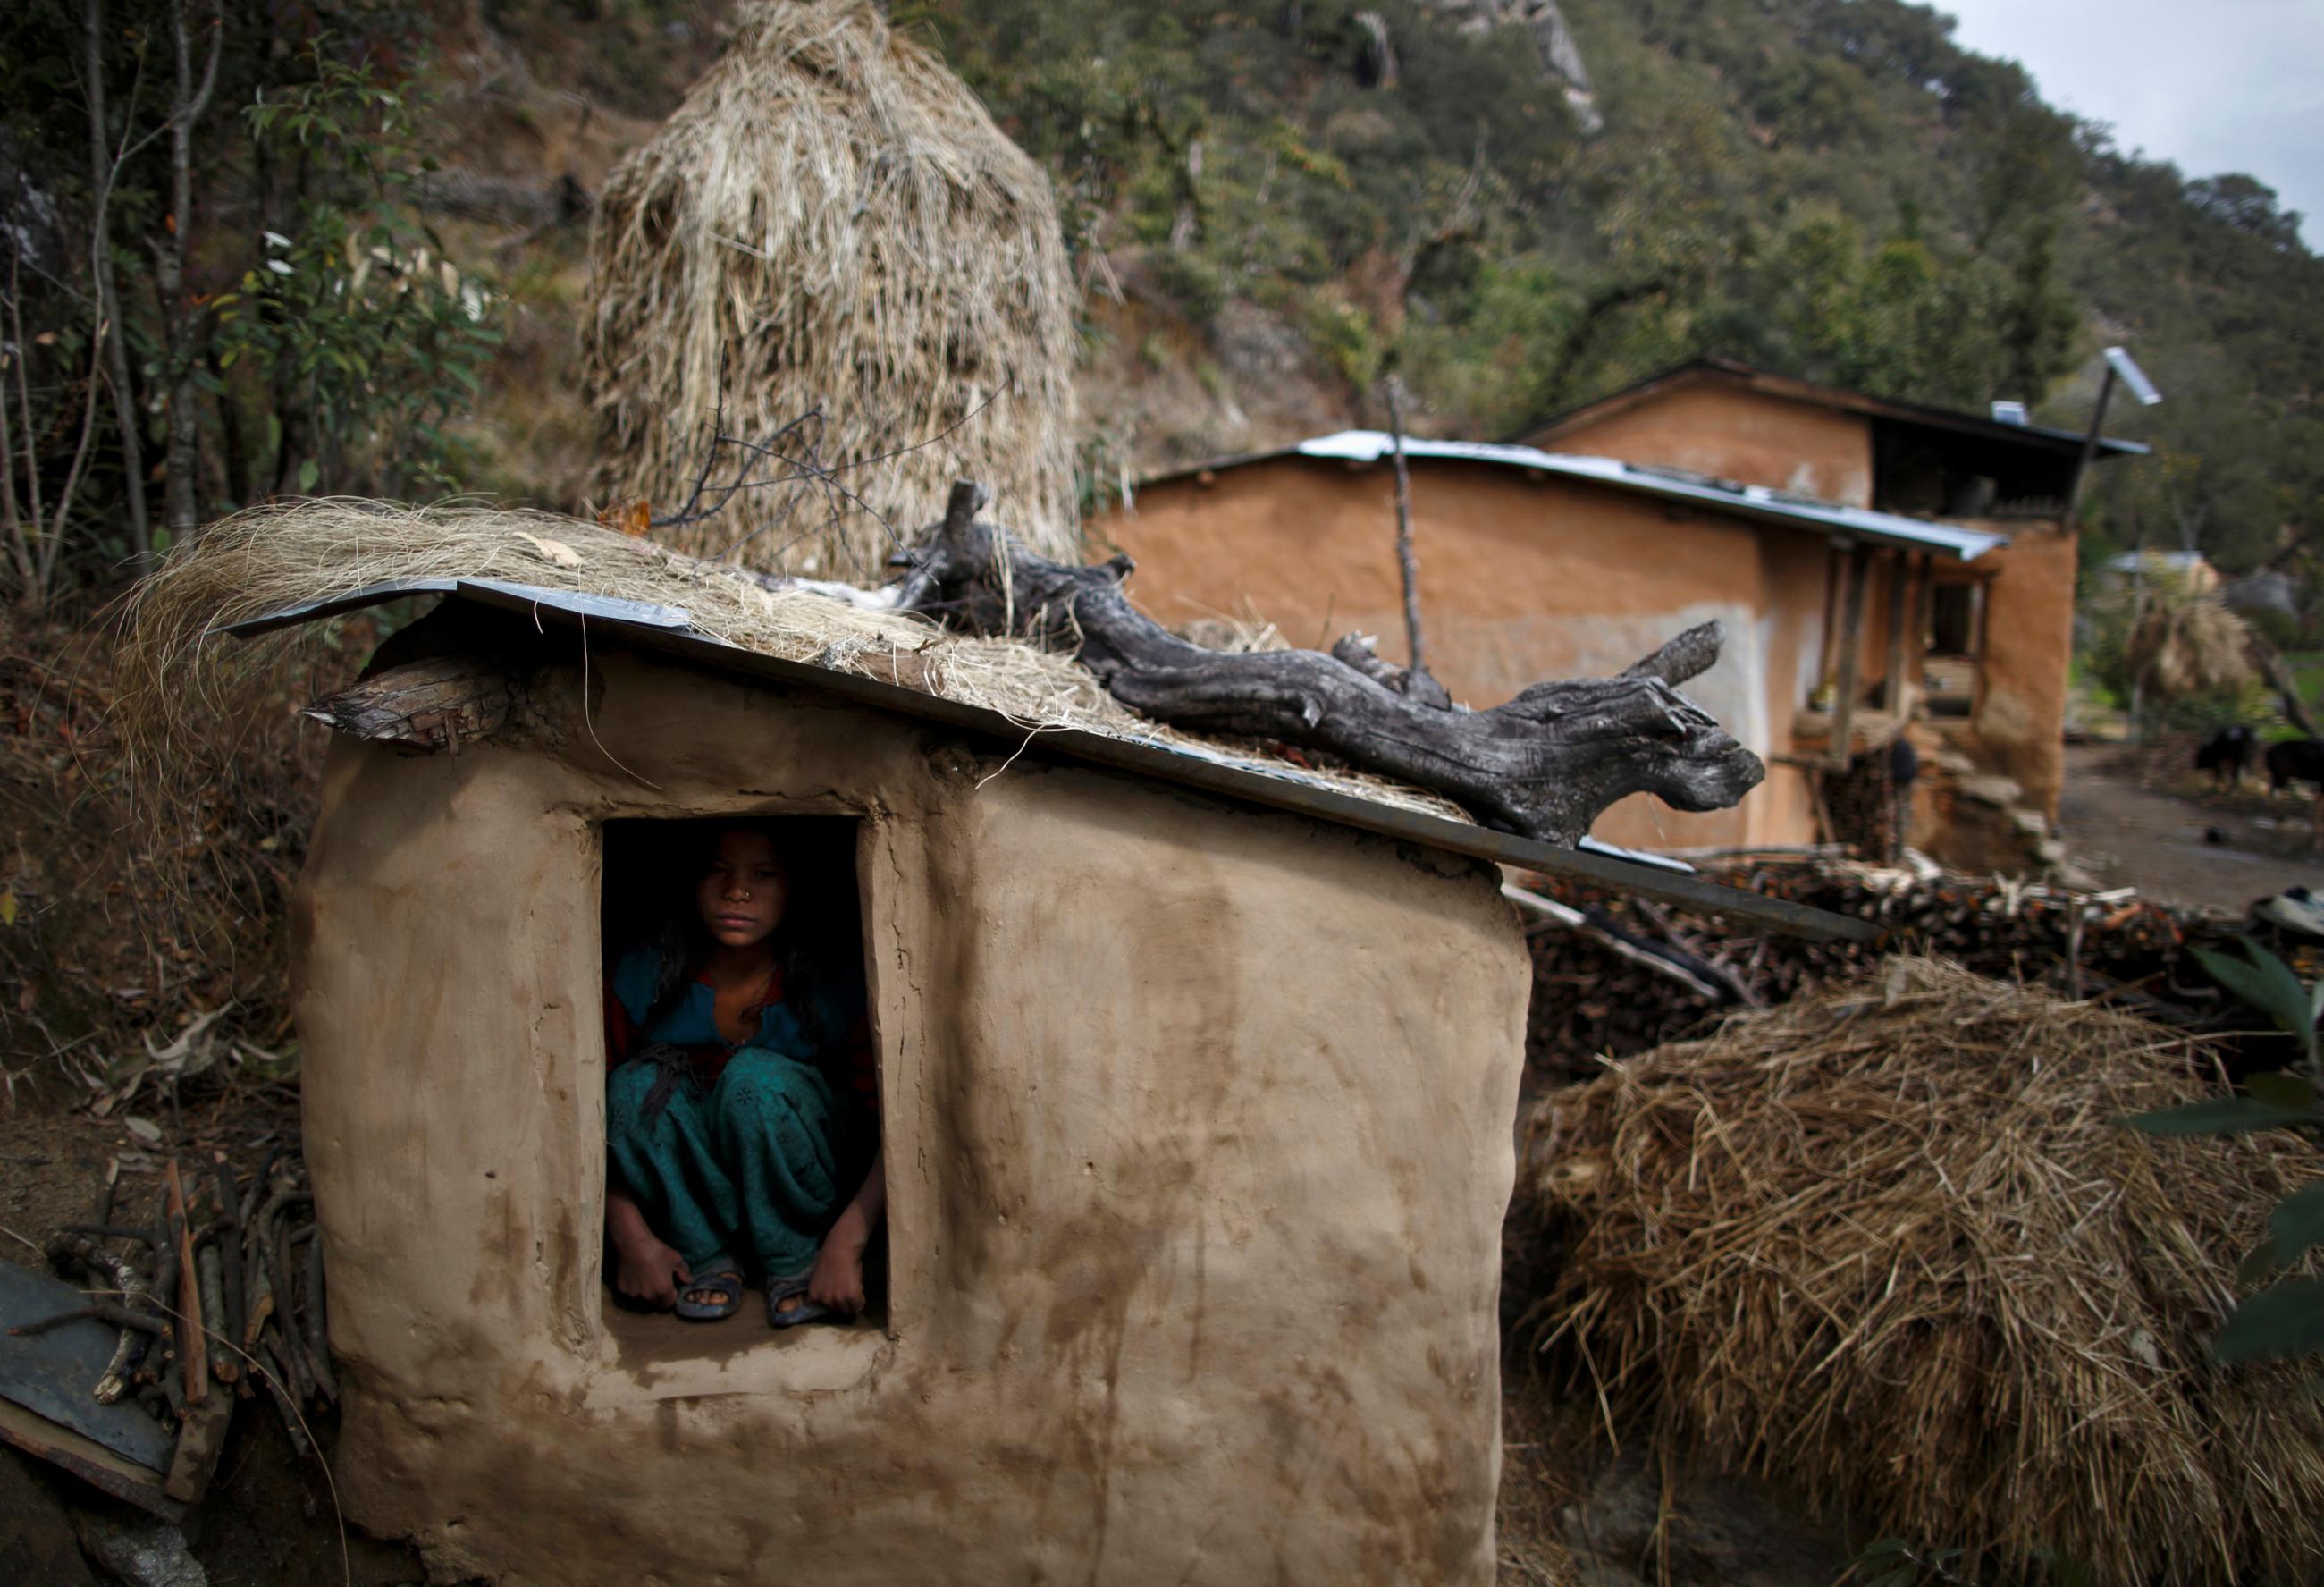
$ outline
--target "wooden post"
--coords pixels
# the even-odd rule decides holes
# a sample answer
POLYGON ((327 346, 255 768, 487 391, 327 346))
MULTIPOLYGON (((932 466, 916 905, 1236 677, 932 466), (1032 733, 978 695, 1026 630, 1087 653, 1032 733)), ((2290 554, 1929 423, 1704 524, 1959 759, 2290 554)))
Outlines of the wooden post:
POLYGON ((1850 544, 1846 547, 1846 579, 1842 617, 1839 639, 1838 675, 1835 689, 1832 734, 1826 759, 1833 770, 1844 770, 1850 761, 1849 743, 1856 697, 1859 685, 1860 657, 1868 556, 1861 547, 1850 544))
POLYGON ((1401 409, 1402 384, 1398 376, 1390 374, 1385 383, 1386 401, 1390 420, 1396 492, 1397 542, 1407 641, 1407 668, 1404 688, 1409 693, 1426 671, 1424 657, 1416 565, 1412 541, 1408 470, 1404 447, 1404 434, 1401 409))
POLYGON ((1905 688, 1907 587, 1910 571, 1910 556, 1901 549, 1893 553, 1889 560, 1889 584, 1887 604, 1887 649, 1883 695, 1884 708, 1894 714, 1901 714, 1905 701, 1905 688))
POLYGON ((2110 358, 2101 382, 2090 423, 2072 478, 2061 521, 2061 529, 2071 531, 2075 527, 2088 477, 2096 457, 2105 416, 2116 380, 2115 369, 2110 358))
POLYGON ((1918 595, 1917 651, 1912 659, 1916 676, 1925 681, 1925 660, 1933 641, 1934 604, 1936 591, 1932 558, 1924 553, 1917 558, 1917 569, 1920 581, 1918 595))
POLYGON ((185 1403, 199 1407, 208 1394, 207 1344, 189 1201, 185 1195, 177 1160, 173 1156, 165 1165, 166 1211, 171 1227, 165 1232, 176 1242, 180 1259, 176 1331, 183 1372, 185 1403))

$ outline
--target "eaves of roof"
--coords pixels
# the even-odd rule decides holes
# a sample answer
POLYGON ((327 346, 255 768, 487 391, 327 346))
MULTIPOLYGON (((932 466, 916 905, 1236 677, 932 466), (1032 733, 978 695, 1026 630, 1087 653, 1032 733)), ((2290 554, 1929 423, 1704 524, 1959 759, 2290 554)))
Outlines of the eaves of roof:
MULTIPOLYGON (((1927 552, 1966 563, 2008 542, 2006 536, 1949 523, 1814 501, 1755 485, 1612 459, 1548 452, 1529 446, 1407 439, 1403 443, 1406 458, 1477 464, 1583 481, 1665 501, 1715 509, 1744 518, 1878 545, 1927 552)), ((1368 465, 1386 459, 1393 450, 1394 439, 1383 431, 1351 430, 1310 439, 1279 450, 1208 462, 1144 481, 1149 485, 1202 472, 1219 472, 1264 461, 1295 457, 1368 465)))
MULTIPOLYGON (((1771 394, 1816 405, 2048 451, 2080 450, 2088 441, 2087 433, 2044 425, 2011 423, 1977 413, 1829 386, 1757 367, 1734 359, 1716 355, 1701 357, 1660 370, 1628 386, 1528 423, 1509 433, 1508 441, 1517 443, 1567 429, 1581 421, 1628 410, 1669 387, 1709 378, 1724 378, 1771 394)), ((2151 455, 2147 444, 2101 436, 2097 447, 2098 457, 2151 455)))

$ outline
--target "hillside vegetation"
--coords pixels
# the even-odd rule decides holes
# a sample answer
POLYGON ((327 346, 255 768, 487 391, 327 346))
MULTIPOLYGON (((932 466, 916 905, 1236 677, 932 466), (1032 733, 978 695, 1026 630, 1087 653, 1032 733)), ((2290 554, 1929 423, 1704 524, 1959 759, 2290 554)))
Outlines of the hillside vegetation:
POLYGON ((1351 411, 1393 360, 1443 431, 1488 436, 1693 354, 1718 351, 1829 382, 1969 408, 2014 396, 2055 423, 2086 423, 2100 345, 2130 344, 2170 398, 2152 412, 2116 407, 2109 428, 2163 447, 2158 462, 2113 470, 2100 510, 2111 541, 2178 547, 2189 534, 2233 570, 2293 557, 2324 503, 2324 438, 2314 394, 2324 355, 2324 272, 2268 189, 2245 176, 2196 178, 2119 151, 2106 131, 2044 106, 2019 68, 1958 48, 1940 13, 1892 0, 1364 0, 1363 4, 1111 5, 1102 0, 956 0, 897 10, 927 27, 1007 127, 1057 172, 1100 329, 1136 326, 1136 357, 1157 375, 1184 360, 1218 399, 1219 420, 1093 438, 1149 462, 1222 443, 1280 440, 1236 424, 1270 400, 1246 379, 1253 338, 1292 332, 1351 411), (1560 72, 1547 18, 1560 18, 1571 46, 1560 72))
MULTIPOLYGON (((2110 429, 2158 445, 2159 458, 2105 470, 2093 547, 2199 545, 2232 572, 2273 564, 2310 583, 2324 469, 2314 372, 2324 365, 2324 272, 2268 189, 2246 176, 2188 177, 2041 103, 2019 68, 1957 48, 1940 13, 1892 0, 896 0, 893 21, 935 46, 1056 178, 1085 310, 1084 499, 1158 466, 1366 420, 1383 370, 1402 372, 1425 429, 1486 437, 1696 353, 1720 352, 1846 385, 1974 408, 2013 396, 2060 424, 2086 421, 2098 346, 2128 343, 2170 397, 2158 410, 2117 409, 2110 429)), ((7 580, 35 605, 103 594, 143 547, 272 491, 431 494, 456 488, 579 507, 596 424, 576 401, 574 317, 589 203, 613 159, 669 113, 724 40, 728 0, 323 0, 292 16, 257 0, 221 0, 219 30, 178 33, 166 0, 27 0, 0 27, 20 92, 0 106, 0 198, 18 222, 0 247, 12 354, 7 580), (175 137, 173 109, 201 81, 213 36, 224 42, 214 90, 175 137), (86 110, 92 59, 106 88, 101 172, 86 110)))

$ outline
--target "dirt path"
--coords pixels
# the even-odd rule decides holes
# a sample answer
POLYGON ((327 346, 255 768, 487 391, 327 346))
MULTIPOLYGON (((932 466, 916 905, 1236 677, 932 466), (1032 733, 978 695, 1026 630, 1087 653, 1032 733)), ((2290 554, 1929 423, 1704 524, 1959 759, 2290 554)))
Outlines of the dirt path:
POLYGON ((2170 902, 2242 912, 2253 900, 2300 882, 2324 890, 2324 855, 2309 847, 2310 806, 2289 796, 2273 804, 2256 791, 2227 796, 2209 791, 2207 779, 2190 770, 2190 754, 2172 744, 2143 752, 2117 745, 2069 744, 2059 817, 2061 833, 2076 863, 2107 886, 2132 886, 2170 902))

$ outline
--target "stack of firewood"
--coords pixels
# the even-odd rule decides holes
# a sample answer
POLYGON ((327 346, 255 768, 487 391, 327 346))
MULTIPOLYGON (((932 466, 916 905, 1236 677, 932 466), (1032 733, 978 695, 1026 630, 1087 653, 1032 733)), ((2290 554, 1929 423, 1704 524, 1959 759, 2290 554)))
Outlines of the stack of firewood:
MULTIPOLYGON (((1526 886, 1586 915, 1588 924, 1575 928, 1535 912, 1526 918, 1536 980, 1528 1029, 1528 1066, 1533 1084, 1554 1084, 1595 1073, 1599 1056, 1623 1057, 1694 1033, 1729 1009, 1780 1005, 1895 952, 1940 955, 1988 977, 2043 984, 2070 997, 2102 999, 2180 1028, 2207 1032, 2243 1031, 2264 1021, 2219 988, 2190 950, 2199 946, 2231 951, 2238 936, 2255 936, 2312 976, 2318 968, 2316 943, 2211 913, 2170 907, 2126 889, 2093 893, 2013 881, 1810 857, 1725 863, 1715 880, 1881 925, 1886 934, 1876 944, 1813 941, 1768 935, 1627 896, 1540 876, 1526 886)), ((2273 1051, 2261 1041, 2243 1056, 2255 1067, 2270 1063, 2273 1051)))
POLYGON ((203 1487, 222 1441, 234 1398, 264 1398, 275 1405, 296 1450, 312 1450, 304 1410, 338 1397, 327 1342, 323 1259, 302 1164, 294 1154, 272 1154, 245 1185, 220 1152, 203 1171, 168 1158, 146 1223, 118 1213, 117 1167, 107 1171, 93 1222, 56 1230, 43 1248, 53 1268, 81 1281, 90 1304, 10 1330, 29 1334, 87 1318, 118 1326, 120 1341, 92 1396, 104 1404, 132 1397, 159 1419, 180 1429, 180 1465, 195 1467, 192 1489, 203 1487))

